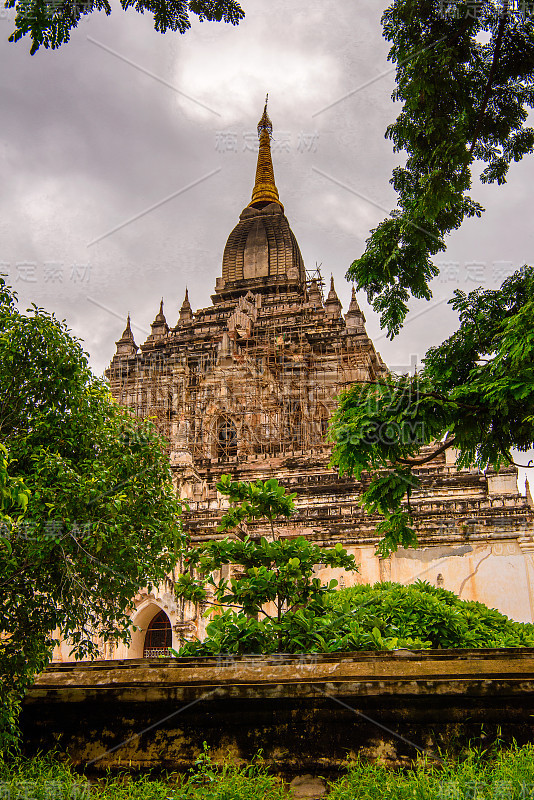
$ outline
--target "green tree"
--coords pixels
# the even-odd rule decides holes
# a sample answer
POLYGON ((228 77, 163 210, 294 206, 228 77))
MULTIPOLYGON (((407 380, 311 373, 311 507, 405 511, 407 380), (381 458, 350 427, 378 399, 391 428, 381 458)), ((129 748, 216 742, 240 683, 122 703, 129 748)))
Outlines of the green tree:
POLYGON ((207 626, 207 637, 203 642, 185 644, 179 655, 206 655, 214 653, 240 653, 305 652, 313 648, 321 629, 320 618, 324 611, 325 592, 338 584, 334 579, 325 587, 315 575, 315 566, 320 563, 348 570, 357 570, 354 560, 339 544, 329 549, 310 543, 303 537, 284 539, 275 539, 274 520, 279 515, 289 517, 294 511, 294 494, 288 495, 275 479, 250 483, 233 480, 229 475, 223 475, 217 486, 218 491, 229 498, 231 504, 218 529, 222 531, 235 530, 243 537, 211 541, 187 551, 185 562, 188 569, 176 582, 176 596, 209 606, 205 614, 218 613, 207 626), (271 532, 271 539, 264 537, 253 538, 239 530, 244 522, 251 523, 259 520, 268 522, 271 532), (238 565, 242 573, 229 579, 213 575, 227 565, 238 565))
MULTIPOLYGON (((5 0, 5 8, 15 8, 15 29, 9 38, 9 42, 15 42, 28 34, 32 43, 30 51, 32 55, 42 46, 55 49, 70 39, 71 30, 77 26, 82 17, 95 11, 103 11, 108 15, 112 14, 109 0, 5 0)), ((191 26, 190 15, 196 15, 200 21, 222 21, 237 25, 245 15, 236 0, 157 0, 120 0, 121 6, 124 10, 132 8, 141 13, 147 12, 153 15, 155 30, 165 34, 169 30, 185 33, 191 26)))
POLYGON ((49 660, 54 642, 53 631, 57 629, 70 640, 74 657, 97 655, 96 636, 103 642, 129 639, 131 600, 140 588, 160 582, 175 564, 182 541, 179 506, 172 483, 165 445, 150 421, 139 421, 113 400, 105 383, 93 377, 80 343, 70 335, 65 324, 34 305, 27 315, 19 312, 14 294, 0 278, 0 495, 1 506, 0 555, 0 679, 2 708, 0 712, 0 746, 8 747, 16 742, 14 722, 24 689, 49 660))
POLYGON ((534 147, 534 130, 526 125, 529 110, 534 104, 534 21, 527 4, 513 4, 506 0, 395 0, 382 17, 385 38, 393 44, 388 57, 396 66, 396 88, 392 97, 404 105, 395 123, 389 126, 385 135, 393 141, 395 151, 407 153, 406 165, 395 168, 391 181, 398 195, 398 207, 372 232, 364 254, 353 262, 346 276, 365 291, 391 337, 398 333, 407 314, 409 296, 430 299, 429 281, 439 272, 431 257, 445 249, 445 236, 460 226, 465 217, 480 216, 484 209, 469 196, 475 162, 483 163, 482 182, 504 184, 511 161, 518 161, 534 147))
MULTIPOLYGON (((534 104, 534 21, 527 8, 509 2, 448 0, 395 0, 383 15, 384 37, 392 43, 389 57, 396 65, 396 88, 392 98, 403 103, 398 119, 386 131, 396 150, 407 153, 406 164, 395 168, 391 182, 398 195, 398 207, 372 232, 364 254, 351 265, 346 276, 364 290, 391 338, 399 332, 407 313, 410 296, 431 299, 429 281, 439 272, 431 257, 445 249, 445 236, 460 226, 465 217, 481 215, 483 208, 469 197, 475 162, 483 163, 481 181, 504 183, 511 161, 518 161, 534 148, 534 130, 526 125, 529 110, 534 104)), ((498 291, 455 292, 450 304, 459 314, 460 328, 441 345, 426 352, 423 371, 416 377, 391 375, 376 383, 353 387, 342 395, 332 423, 333 461, 341 473, 374 475, 361 497, 367 512, 384 515, 377 531, 384 536, 378 548, 382 555, 417 542, 410 506, 410 493, 420 485, 415 469, 453 445, 459 452, 458 466, 488 468, 513 463, 512 450, 525 452, 534 446, 532 348, 533 270, 526 267, 509 278, 498 291)))
POLYGON ((417 469, 451 446, 458 450, 458 467, 496 468, 513 463, 512 450, 526 452, 534 446, 534 267, 525 267, 512 275, 496 290, 455 291, 451 305, 459 313, 460 327, 442 345, 427 350, 422 371, 417 376, 391 375, 375 383, 355 385, 343 393, 332 419, 330 434, 334 442, 332 462, 340 471, 360 478, 364 471, 374 475, 360 498, 367 512, 384 515, 377 529, 384 536, 378 550, 384 556, 399 546, 412 546, 417 543, 409 501, 411 492, 419 486, 417 469))

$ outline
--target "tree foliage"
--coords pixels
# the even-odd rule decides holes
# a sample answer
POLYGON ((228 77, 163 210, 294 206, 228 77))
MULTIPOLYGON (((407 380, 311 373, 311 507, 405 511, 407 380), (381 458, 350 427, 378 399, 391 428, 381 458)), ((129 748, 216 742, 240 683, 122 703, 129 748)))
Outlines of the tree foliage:
POLYGON ((459 314, 460 326, 442 345, 428 349, 423 370, 416 376, 390 374, 376 383, 356 384, 343 393, 332 420, 330 434, 334 442, 332 462, 342 472, 360 478, 364 472, 375 475, 362 494, 361 501, 367 512, 385 515, 377 530, 384 536, 378 548, 383 556, 400 545, 410 546, 416 543, 409 501, 411 492, 419 486, 416 468, 451 446, 459 451, 458 467, 496 468, 513 463, 512 450, 526 452, 534 446, 534 267, 525 267, 508 278, 498 290, 477 289, 467 294, 457 289, 450 303, 459 314))
POLYGON ((232 504, 222 519, 219 530, 239 530, 243 523, 260 519, 269 523, 273 536, 253 539, 246 533, 242 539, 226 538, 220 541, 213 540, 188 551, 185 561, 188 571, 179 577, 176 586, 176 596, 209 606, 205 613, 214 617, 207 626, 207 636, 205 641, 186 644, 180 651, 180 655, 205 655, 215 653, 235 653, 306 652, 319 634, 316 627, 324 610, 323 598, 326 591, 338 584, 334 579, 325 587, 315 575, 315 566, 320 563, 347 570, 357 570, 354 560, 338 543, 334 548, 322 548, 301 537, 294 539, 276 539, 273 521, 280 514, 288 518, 294 509, 294 494, 290 495, 274 480, 247 482, 233 481, 229 475, 223 475, 217 486, 218 491, 229 498, 232 504), (218 572, 226 565, 239 565, 239 572, 228 579, 218 572))
POLYGON ((460 226, 465 217, 480 216, 484 209, 469 196, 475 162, 485 165, 480 177, 483 182, 504 184, 511 161, 519 161, 534 148, 534 130, 526 125, 529 108, 534 106, 534 17, 530 15, 528 2, 520 14, 517 4, 486 0, 395 0, 382 17, 385 38, 393 44, 388 57, 396 64, 396 87, 392 98, 404 104, 396 122, 389 126, 385 135, 393 141, 395 151, 407 153, 406 165, 395 168, 391 182, 398 196, 398 207, 372 231, 364 254, 352 263, 346 276, 365 291, 391 337, 398 333, 407 313, 409 296, 430 299, 429 282, 439 271, 430 259, 445 248, 445 236, 460 226), (487 43, 481 43, 485 34, 491 37, 487 43))
POLYGON ((217 486, 218 491, 229 499, 230 506, 223 516, 219 530, 223 531, 236 530, 240 533, 246 533, 247 522, 253 522, 263 518, 268 522, 272 538, 276 538, 274 523, 278 517, 289 518, 295 509, 294 501, 296 493, 288 494, 283 486, 280 486, 278 480, 273 478, 265 481, 258 480, 254 482, 238 481, 232 481, 231 475, 222 475, 217 486))
MULTIPOLYGON (((79 23, 82 17, 95 11, 103 11, 108 15, 112 14, 109 0, 5 0, 5 8, 15 8, 15 30, 8 39, 14 43, 27 34, 32 42, 30 53, 33 55, 41 46, 54 49, 69 41, 71 32, 79 23)), ((155 0, 120 0, 121 6, 124 10, 132 8, 141 13, 147 12, 153 15, 155 30, 164 34, 169 30, 184 34, 191 26, 190 15, 196 15, 200 21, 222 21, 237 25, 245 15, 237 0, 155 0)))
POLYGON ((160 582, 176 562, 181 541, 180 510, 172 484, 165 445, 149 421, 140 422, 113 400, 106 385, 92 375, 80 343, 70 335, 65 324, 34 305, 27 315, 18 312, 14 295, 0 278, 0 436, 3 443, 0 453, 0 592, 0 681, 3 710, 0 714, 0 745, 8 745, 15 732, 11 724, 23 690, 50 658, 55 628, 71 642, 74 657, 98 655, 97 636, 102 642, 129 638, 131 600, 140 588, 160 582))

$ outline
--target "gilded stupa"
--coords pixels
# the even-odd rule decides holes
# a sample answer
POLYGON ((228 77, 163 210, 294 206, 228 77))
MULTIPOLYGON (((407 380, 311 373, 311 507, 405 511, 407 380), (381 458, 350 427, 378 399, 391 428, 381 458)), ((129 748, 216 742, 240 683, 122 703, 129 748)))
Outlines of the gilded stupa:
POLYGON ((272 132, 272 124, 268 115, 266 102, 263 114, 258 124, 259 148, 255 182, 251 201, 241 213, 239 222, 230 235, 224 251, 222 269, 222 280, 218 282, 218 290, 232 291, 242 281, 248 281, 251 290, 277 282, 281 285, 303 286, 306 279, 303 261, 298 244, 287 219, 276 188, 270 143, 272 132))

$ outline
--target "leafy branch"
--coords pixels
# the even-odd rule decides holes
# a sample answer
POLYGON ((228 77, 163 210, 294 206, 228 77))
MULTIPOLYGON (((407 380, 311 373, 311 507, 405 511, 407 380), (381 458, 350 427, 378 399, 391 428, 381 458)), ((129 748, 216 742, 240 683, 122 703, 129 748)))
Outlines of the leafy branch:
MULTIPOLYGON (((72 29, 76 28, 82 17, 95 11, 104 11, 109 17, 112 9, 108 0, 5 0, 5 8, 15 8, 15 29, 9 38, 9 42, 15 42, 28 34, 32 42, 30 54, 34 55, 41 46, 54 49, 69 41, 72 29)), ((155 30, 164 34, 169 30, 184 34, 191 26, 190 15, 196 15, 200 21, 222 21, 236 25, 244 18, 244 11, 235 0, 158 0, 119 0, 124 11, 133 8, 142 14, 146 11, 153 15, 155 30)))
POLYGON ((385 133, 394 143, 394 150, 407 152, 406 165, 394 169, 391 183, 398 195, 398 207, 370 233, 365 253, 351 264, 346 276, 364 290, 392 339, 399 331, 407 314, 409 297, 431 299, 429 283, 439 270, 430 259, 445 248, 445 235, 460 227, 465 217, 481 216, 483 208, 467 195, 472 183, 472 166, 475 159, 486 163, 480 180, 504 184, 511 161, 519 161, 534 148, 534 129, 525 126, 529 109, 534 106, 534 24, 527 14, 524 18, 509 13, 509 3, 505 0, 500 10, 492 0, 480 0, 473 15, 465 2, 447 3, 450 15, 445 14, 441 0, 396 0, 383 15, 384 38, 393 43, 388 57, 397 64, 394 99, 403 102, 402 112, 385 133), (491 35, 487 45, 478 41, 482 32, 491 35))

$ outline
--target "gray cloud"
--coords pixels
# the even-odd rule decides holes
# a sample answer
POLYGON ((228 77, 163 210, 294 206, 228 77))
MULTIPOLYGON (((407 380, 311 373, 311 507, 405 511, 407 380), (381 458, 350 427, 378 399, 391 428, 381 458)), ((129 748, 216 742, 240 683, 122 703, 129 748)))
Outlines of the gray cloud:
MULTIPOLYGON (((110 18, 92 13, 74 32, 70 44, 29 57, 27 42, 9 44, 10 23, 0 18, 0 59, 4 109, 0 145, 0 168, 4 190, 0 205, 0 269, 7 270, 24 306, 33 301, 66 318, 74 332, 83 339, 95 371, 100 374, 110 361, 123 327, 121 320, 86 299, 90 297, 147 330, 163 294, 168 322, 175 323, 187 283, 194 308, 207 305, 220 268, 225 241, 249 199, 255 172, 255 154, 249 147, 267 90, 274 127, 274 164, 279 192, 309 268, 321 262, 326 279, 332 271, 345 309, 351 292, 343 276, 352 260, 362 253, 369 230, 385 216, 379 208, 313 171, 325 172, 388 210, 396 204, 389 182, 392 167, 399 162, 383 132, 399 110, 390 100, 394 82, 379 21, 382 9, 353 4, 273 0, 268 5, 244 1, 247 19, 238 27, 196 22, 186 35, 155 33, 149 16, 115 9, 110 18), (153 205, 153 210, 89 248, 87 243, 153 205), (213 176, 159 206, 160 201, 211 172, 213 176), (220 113, 220 117, 190 101, 180 91, 220 113), (122 59, 94 44, 90 38, 121 55, 122 59), (22 280, 21 273, 33 270, 33 280, 22 280)), ((398 367, 446 337, 456 325, 455 316, 443 301, 456 287, 495 286, 509 272, 531 258, 533 239, 528 213, 534 169, 531 158, 511 167, 509 183, 501 188, 475 185, 471 194, 488 208, 482 219, 469 221, 448 240, 448 250, 436 260, 449 263, 434 284, 436 306, 414 303, 413 319, 393 343, 382 337, 377 343, 385 360, 398 367)), ((381 337, 378 320, 361 296, 370 336, 381 337)))

